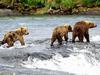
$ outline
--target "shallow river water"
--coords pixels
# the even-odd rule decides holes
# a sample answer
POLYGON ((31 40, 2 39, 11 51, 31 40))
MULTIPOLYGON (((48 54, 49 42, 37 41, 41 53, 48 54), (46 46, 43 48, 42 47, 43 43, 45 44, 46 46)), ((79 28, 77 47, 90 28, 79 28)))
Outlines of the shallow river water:
MULTIPOLYGON (((0 74, 3 73, 3 74, 20 75, 100 75, 100 24, 99 26, 100 20, 100 16, 72 16, 68 15, 70 16, 33 16, 27 17, 29 16, 13 17, 0 17, 0 40, 4 39, 3 38, 3 35, 7 32, 15 29, 22 26, 27 26, 29 30, 30 35, 25 36, 25 41, 26 45, 25 46, 21 46, 19 42, 17 41, 14 46, 15 47, 7 48, 6 49, 6 44, 1 46, 0 47, 0 74), (50 39, 53 29, 57 26, 66 23, 70 24, 73 28, 74 23, 81 20, 88 20, 92 21, 97 24, 97 27, 89 30, 90 37, 90 41, 92 42, 88 43, 84 42, 85 43, 78 43, 80 42, 73 43, 71 42, 72 38, 72 33, 69 33, 69 37, 68 41, 69 41, 66 45, 64 42, 62 46, 59 46, 56 41, 53 48, 50 47, 50 39)), ((85 39, 84 41, 86 41, 85 39)))

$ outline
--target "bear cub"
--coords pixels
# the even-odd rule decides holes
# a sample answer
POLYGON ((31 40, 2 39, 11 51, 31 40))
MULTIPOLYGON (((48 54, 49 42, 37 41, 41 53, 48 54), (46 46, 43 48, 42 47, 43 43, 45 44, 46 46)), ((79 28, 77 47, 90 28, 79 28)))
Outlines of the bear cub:
POLYGON ((4 37, 2 41, 0 41, 1 46, 2 45, 6 43, 9 45, 7 46, 8 48, 13 46, 16 41, 20 41, 21 45, 25 45, 24 39, 24 35, 28 35, 29 33, 27 27, 22 27, 20 28, 19 28, 14 31, 10 31, 4 35, 4 37))
POLYGON ((72 27, 69 25, 65 24, 61 26, 57 26, 53 31, 51 41, 51 46, 53 46, 53 43, 57 40, 60 46, 61 44, 62 46, 63 37, 64 39, 67 43, 68 37, 68 32, 72 32, 72 27))

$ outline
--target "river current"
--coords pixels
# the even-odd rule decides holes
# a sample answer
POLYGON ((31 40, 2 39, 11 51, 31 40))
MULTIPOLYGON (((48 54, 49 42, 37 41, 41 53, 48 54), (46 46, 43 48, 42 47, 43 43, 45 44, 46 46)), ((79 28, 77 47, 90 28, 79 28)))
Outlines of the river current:
POLYGON ((9 31, 13 30, 19 27, 24 26, 28 27, 30 35, 25 36, 25 46, 21 46, 18 40, 14 45, 14 47, 8 48, 6 48, 6 44, 1 46, 0 47, 0 75, 1 73, 5 74, 18 75, 100 75, 100 24, 100 16, 81 16, 83 15, 78 16, 74 15, 75 16, 68 15, 70 16, 30 16, 12 17, 0 17, 0 40, 2 40, 5 33, 9 31), (73 27, 76 22, 82 20, 87 20, 92 21, 97 24, 97 27, 89 30, 90 38, 91 43, 86 43, 85 41, 87 40, 84 40, 84 43, 80 43, 80 42, 73 43, 71 42, 72 38, 72 33, 69 33, 68 35, 69 37, 68 42, 67 44, 63 43, 62 47, 58 45, 56 41, 53 48, 50 47, 50 40, 52 33, 52 32, 55 27, 65 23, 69 24, 73 27))

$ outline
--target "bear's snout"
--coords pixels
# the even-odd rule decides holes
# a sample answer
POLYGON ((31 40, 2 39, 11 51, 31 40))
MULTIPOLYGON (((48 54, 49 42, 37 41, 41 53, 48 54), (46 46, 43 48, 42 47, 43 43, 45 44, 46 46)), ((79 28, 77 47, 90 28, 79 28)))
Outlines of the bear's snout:
POLYGON ((94 28, 98 26, 96 25, 93 26, 93 27, 90 28, 94 28))
POLYGON ((28 32, 26 33, 25 34, 25 35, 29 35, 29 32, 28 32))
POLYGON ((94 27, 97 27, 97 25, 94 25, 94 27))

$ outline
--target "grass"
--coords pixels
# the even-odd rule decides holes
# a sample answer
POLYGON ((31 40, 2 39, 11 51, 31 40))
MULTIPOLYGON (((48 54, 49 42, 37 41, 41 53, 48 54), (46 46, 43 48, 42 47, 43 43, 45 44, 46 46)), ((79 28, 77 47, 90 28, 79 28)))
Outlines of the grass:
MULTIPOLYGON (((83 4, 81 5, 88 6, 100 6, 100 0, 19 0, 21 4, 22 3, 24 5, 30 6, 39 7, 40 5, 40 7, 44 6, 49 8, 51 7, 60 8, 58 7, 62 6, 66 8, 74 8, 77 4, 76 4, 78 1, 78 4, 83 4)), ((0 0, 0 3, 12 3, 12 1, 15 2, 18 0, 0 0)))

